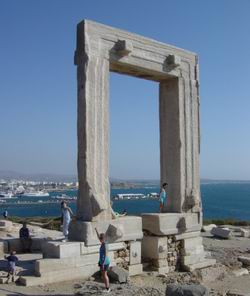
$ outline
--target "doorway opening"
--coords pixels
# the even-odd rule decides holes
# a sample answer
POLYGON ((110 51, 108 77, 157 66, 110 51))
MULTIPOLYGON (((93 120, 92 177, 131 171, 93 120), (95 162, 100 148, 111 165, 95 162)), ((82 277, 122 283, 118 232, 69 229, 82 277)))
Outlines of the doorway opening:
POLYGON ((155 197, 150 199, 150 193, 159 193, 160 165, 159 136, 159 83, 147 80, 110 72, 110 79, 110 168, 111 198, 115 201, 113 205, 114 209, 120 213, 126 209, 129 214, 139 214, 142 212, 151 212, 158 211, 158 202, 155 197), (118 194, 125 194, 123 202, 118 199, 118 194), (129 194, 132 196, 125 196, 129 194))

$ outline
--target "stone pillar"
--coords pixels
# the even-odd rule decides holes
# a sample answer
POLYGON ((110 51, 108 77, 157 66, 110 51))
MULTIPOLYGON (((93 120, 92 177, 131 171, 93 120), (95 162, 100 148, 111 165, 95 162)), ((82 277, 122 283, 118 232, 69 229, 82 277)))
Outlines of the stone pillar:
POLYGON ((170 79, 160 83, 160 152, 161 174, 161 183, 168 182, 168 200, 164 212, 201 212, 200 203, 199 174, 199 112, 198 96, 195 81, 184 75, 182 77, 170 79))
POLYGON ((77 62, 78 96, 77 124, 78 136, 78 169, 79 193, 77 203, 77 219, 83 221, 96 221, 111 219, 110 204, 109 162, 109 68, 109 61, 104 58, 80 52, 77 62))
POLYGON ((181 212, 182 205, 184 198, 184 177, 181 173, 183 168, 182 149, 183 149, 181 140, 182 138, 182 122, 180 117, 181 109, 180 99, 181 97, 179 93, 180 89, 180 82, 178 78, 174 78, 160 83, 160 101, 159 105, 160 123, 160 151, 161 183, 167 182, 169 184, 168 189, 168 195, 167 208, 164 208, 164 211, 175 212, 181 212))

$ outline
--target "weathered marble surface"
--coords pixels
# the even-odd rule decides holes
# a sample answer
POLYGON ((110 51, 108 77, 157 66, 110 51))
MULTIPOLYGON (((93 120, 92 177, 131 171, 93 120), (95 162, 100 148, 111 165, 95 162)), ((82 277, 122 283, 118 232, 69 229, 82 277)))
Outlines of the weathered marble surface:
POLYGON ((146 230, 155 235, 160 235, 158 236, 174 234, 179 234, 197 231, 201 231, 201 222, 199 218, 199 213, 152 213, 150 214, 142 214, 142 224, 143 230, 146 230))
POLYGON ((160 118, 160 148, 161 182, 169 182, 168 193, 169 197, 167 205, 164 211, 173 212, 201 212, 199 181, 199 102, 198 59, 196 54, 141 36, 86 20, 78 24, 77 33, 77 46, 75 54, 75 63, 77 67, 78 91, 78 163, 79 195, 77 205, 77 218, 82 221, 99 221, 111 219, 109 175, 109 71, 116 72, 159 82, 160 118))
POLYGON ((96 227, 99 233, 105 233, 108 242, 111 243, 117 242, 137 240, 141 240, 143 236, 142 227, 142 218, 133 216, 124 216, 126 217, 121 217, 117 219, 111 220, 105 220, 101 222, 93 222, 77 221, 73 221, 70 225, 69 239, 75 241, 83 241, 86 246, 98 245, 99 243, 95 230, 96 227), (109 231, 111 224, 115 228, 119 228, 120 236, 114 235, 112 231, 111 234, 109 231))

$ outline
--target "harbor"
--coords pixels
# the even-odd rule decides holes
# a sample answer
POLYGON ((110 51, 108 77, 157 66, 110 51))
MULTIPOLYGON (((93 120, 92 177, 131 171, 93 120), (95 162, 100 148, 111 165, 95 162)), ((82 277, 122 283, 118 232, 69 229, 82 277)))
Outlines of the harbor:
POLYGON ((146 194, 140 193, 121 193, 112 197, 113 200, 132 200, 149 199, 157 199, 159 198, 159 194, 157 193, 150 193, 146 194))

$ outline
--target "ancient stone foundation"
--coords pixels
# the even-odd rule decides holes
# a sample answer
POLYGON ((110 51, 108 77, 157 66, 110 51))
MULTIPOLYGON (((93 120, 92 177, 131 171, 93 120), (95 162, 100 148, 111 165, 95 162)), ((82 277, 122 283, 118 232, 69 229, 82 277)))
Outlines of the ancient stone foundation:
POLYGON ((215 260, 206 258, 206 253, 204 250, 202 243, 202 238, 200 235, 200 231, 201 227, 198 214, 183 214, 164 213, 160 214, 146 214, 142 215, 143 226, 144 234, 142 242, 142 258, 143 262, 147 262, 148 264, 147 268, 155 270, 161 273, 166 273, 176 271, 192 271, 199 268, 203 268, 215 264, 215 260))
MULTIPOLYGON (((91 246, 87 246, 82 242, 70 242, 48 241, 42 244, 43 259, 37 260, 35 263, 35 274, 32 276, 20 276, 20 282, 27 286, 42 285, 66 280, 81 279, 87 279, 99 270, 98 264, 99 256, 99 245, 91 246)), ((130 241, 126 242, 108 243, 108 252, 111 262, 111 266, 118 266, 127 270, 129 275, 131 276, 142 273, 141 254, 141 241, 130 241)))

